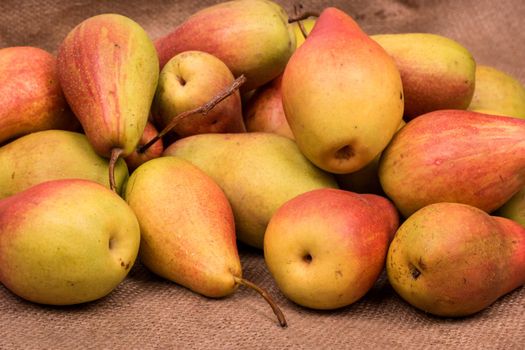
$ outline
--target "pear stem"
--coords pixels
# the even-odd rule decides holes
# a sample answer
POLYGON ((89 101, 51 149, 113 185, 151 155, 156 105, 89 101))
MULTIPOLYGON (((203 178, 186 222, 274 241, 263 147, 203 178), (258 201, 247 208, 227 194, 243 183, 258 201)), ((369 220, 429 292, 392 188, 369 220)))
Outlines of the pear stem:
POLYGON ((306 11, 301 14, 293 16, 294 17, 289 17, 288 22, 289 24, 300 21, 304 20, 310 17, 319 17, 320 14, 318 12, 312 11, 306 11))
POLYGON ((166 127, 148 142, 137 149, 138 153, 144 153, 147 149, 164 136, 183 119, 191 115, 196 114, 200 114, 205 115, 211 111, 215 106, 234 93, 243 84, 247 81, 246 77, 243 74, 233 81, 231 85, 219 93, 206 103, 198 107, 181 113, 175 116, 166 127))
POLYGON ((236 283, 252 289, 259 293, 267 302, 271 307, 275 315, 277 316, 280 326, 284 328, 287 327, 287 323, 283 313, 269 294, 266 290, 249 281, 245 279, 234 276, 234 279, 236 283))
POLYGON ((297 22, 302 35, 303 35, 303 36, 305 40, 308 36, 308 34, 304 25, 302 21, 299 21, 297 22))
POLYGON ((115 166, 118 159, 124 150, 120 148, 112 148, 109 163, 109 175, 110 189, 115 192, 117 193, 114 172, 115 166))

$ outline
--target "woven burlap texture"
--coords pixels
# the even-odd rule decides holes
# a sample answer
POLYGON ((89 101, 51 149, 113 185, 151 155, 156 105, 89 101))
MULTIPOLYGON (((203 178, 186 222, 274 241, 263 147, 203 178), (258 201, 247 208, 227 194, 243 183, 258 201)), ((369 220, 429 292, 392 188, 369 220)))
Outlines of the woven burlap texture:
MULTIPOLYGON (((354 305, 336 311, 326 312, 313 311, 298 306, 283 297, 266 269, 261 251, 241 246, 240 251, 245 277, 267 288, 282 308, 289 322, 288 329, 280 329, 267 303, 253 292, 242 288, 233 296, 218 300, 201 297, 184 288, 157 277, 137 263, 126 280, 110 295, 98 301, 73 307, 48 307, 25 302, 0 285, 0 349, 187 349, 191 348, 222 349, 283 349, 294 348, 325 349, 424 349, 428 348, 479 349, 523 349, 525 341, 525 289, 521 288, 502 298, 486 310, 471 317, 460 319, 446 319, 429 316, 409 306, 396 295, 383 276, 372 291, 354 305)), ((328 6, 337 6, 356 18, 367 33, 426 32, 441 34, 458 40, 472 52, 478 63, 491 65, 512 74, 525 84, 525 4, 522 0, 490 1, 421 0, 323 1, 304 0, 299 2, 307 8, 317 12, 328 6)), ((150 1, 128 0, 114 1, 4 0, 0 2, 0 47, 27 45, 37 46, 53 52, 70 29, 85 18, 99 13, 114 12, 129 16, 140 23, 155 38, 167 32, 196 10, 220 1, 150 1)), ((281 4, 291 13, 295 2, 282 0, 281 4)))

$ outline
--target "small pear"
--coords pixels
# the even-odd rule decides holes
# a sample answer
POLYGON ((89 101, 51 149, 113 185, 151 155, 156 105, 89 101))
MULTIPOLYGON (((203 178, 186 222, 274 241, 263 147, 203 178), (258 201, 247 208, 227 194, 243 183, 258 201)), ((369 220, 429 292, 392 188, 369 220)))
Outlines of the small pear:
POLYGON ((291 27, 288 23, 288 16, 283 8, 275 2, 268 0, 237 0, 223 2, 203 9, 195 13, 165 36, 156 40, 155 44, 159 56, 161 69, 172 57, 182 52, 194 50, 207 52, 217 57, 227 65, 235 77, 244 74, 248 80, 242 87, 243 92, 250 91, 270 81, 281 74, 295 48, 295 35, 291 27))
POLYGON ((319 188, 336 188, 337 186, 333 177, 317 168, 302 155, 294 141, 279 135, 268 133, 243 133, 239 134, 202 134, 184 138, 175 142, 164 151, 164 155, 171 155, 186 159, 198 167, 215 180, 223 190, 231 203, 235 218, 238 239, 254 247, 262 248, 265 229, 271 217, 280 206, 290 199, 302 193, 319 188))
POLYGON ((309 35, 309 34, 313 28, 317 19, 316 17, 308 17, 310 18, 292 23, 292 27, 296 38, 296 48, 300 47, 304 42, 306 38, 304 34, 309 35), (300 23, 301 23, 305 29, 305 33, 303 33, 299 24, 300 23))
POLYGON ((392 58, 375 42, 366 35, 352 18, 345 13, 335 8, 327 8, 321 14, 304 43, 293 54, 284 72, 282 83, 282 97, 285 114, 300 150, 311 161, 320 168, 330 172, 339 174, 357 171, 373 160, 386 146, 395 132, 402 118, 403 112, 403 89, 399 72, 392 58))
POLYGON ((400 296, 415 307, 435 315, 454 317, 470 315, 486 308, 500 297, 525 283, 525 228, 510 220, 492 216, 474 207, 464 204, 443 202, 430 205, 421 209, 408 218, 397 231, 389 249, 386 264, 388 278, 392 286, 400 296))
MULTIPOLYGON (((241 277, 241 266, 237 250, 233 215, 229 202, 220 187, 207 175, 189 162, 176 157, 161 157, 149 161, 137 168, 130 178, 125 191, 125 199, 136 214, 140 225, 141 234, 140 259, 154 273, 188 288, 193 291, 208 297, 222 297, 232 294, 239 285, 252 285, 241 277)), ((281 323, 285 322, 283 317, 281 323)))
MULTIPOLYGON (((109 180, 107 175, 109 170, 108 160, 100 156, 94 151, 85 135, 69 131, 55 130, 47 130, 26 135, 15 140, 0 148, 0 199, 10 196, 43 182, 60 179, 75 178, 91 180, 109 188, 109 180)), ((120 158, 115 165, 116 192, 120 193, 124 182, 128 180, 128 170, 124 161, 120 158)))
POLYGON ((134 263, 139 249, 140 231, 136 216, 122 198, 103 186, 94 182, 80 179, 65 179, 50 181, 36 185, 13 196, 0 200, 0 282, 17 295, 32 302, 55 305, 67 305, 87 302, 101 298, 111 292, 127 275, 134 263))
POLYGON ((382 46, 394 59, 401 75, 405 97, 404 116, 408 120, 432 111, 444 109, 467 109, 474 93, 476 64, 472 54, 464 47, 456 41, 440 35, 425 33, 408 33, 404 34, 388 34, 371 36, 374 40, 382 46))
POLYGON ((145 128, 142 136, 139 142, 135 151, 126 157, 124 159, 127 165, 130 172, 131 172, 147 161, 161 156, 164 150, 163 140, 159 139, 143 152, 138 151, 140 147, 146 144, 151 140, 159 134, 157 130, 152 122, 148 121, 145 128))
POLYGON ((489 114, 501 115, 525 119, 525 87, 514 77, 504 72, 490 66, 478 65, 476 68, 476 79, 474 95, 468 109, 474 111, 489 114))

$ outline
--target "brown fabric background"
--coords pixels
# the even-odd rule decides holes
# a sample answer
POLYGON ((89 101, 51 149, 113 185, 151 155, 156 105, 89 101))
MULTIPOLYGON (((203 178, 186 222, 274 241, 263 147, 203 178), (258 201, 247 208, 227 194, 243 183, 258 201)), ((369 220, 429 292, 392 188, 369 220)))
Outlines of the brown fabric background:
MULTIPOLYGON (((398 298, 383 277, 372 291, 354 305, 332 312, 311 311, 287 301, 277 289, 265 266, 261 252, 245 247, 240 248, 245 277, 269 289, 283 309, 289 322, 288 329, 280 329, 268 305, 254 292, 241 288, 235 295, 221 300, 206 299, 174 284, 156 277, 138 263, 128 277, 114 292, 104 299, 84 305, 69 307, 45 307, 25 302, 0 285, 0 349, 170 349, 204 348, 245 349, 309 348, 330 349, 348 348, 357 349, 401 348, 407 349, 445 348, 476 349, 523 349, 525 342, 525 289, 521 288, 504 297, 486 310, 472 317, 455 320, 432 317, 416 310, 398 298)), ((430 32, 444 35, 457 40, 470 49, 479 63, 492 65, 514 75, 525 84, 525 2, 521 0, 481 1, 428 0, 389 0, 355 1, 301 0, 306 8, 318 11, 327 6, 337 6, 353 16, 369 34, 392 32, 430 32)), ((219 1, 142 1, 138 0, 118 1, 0 0, 0 47, 20 45, 35 45, 54 52, 62 39, 73 26, 89 16, 105 12, 117 12, 131 17, 143 25, 153 38, 162 35, 194 11, 219 1)), ((291 13, 294 1, 280 0, 281 4, 291 13)))

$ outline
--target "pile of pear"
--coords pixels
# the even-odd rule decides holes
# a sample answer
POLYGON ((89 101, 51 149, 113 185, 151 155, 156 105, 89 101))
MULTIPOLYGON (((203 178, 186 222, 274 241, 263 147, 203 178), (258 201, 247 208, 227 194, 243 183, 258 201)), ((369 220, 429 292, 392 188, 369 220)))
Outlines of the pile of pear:
POLYGON ((219 298, 233 294, 240 285, 255 289, 268 301, 283 327, 286 318, 266 291, 243 278, 237 242, 260 249, 266 265, 282 295, 306 308, 330 310, 347 306, 362 299, 385 271, 390 284, 400 297, 419 310, 439 316, 466 316, 482 311, 504 295, 525 284, 525 87, 510 75, 493 67, 477 64, 472 54, 460 43, 440 35, 418 33, 367 35, 347 13, 335 8, 325 8, 317 18, 291 18, 280 5, 269 0, 233 0, 201 9, 154 41, 138 22, 118 14, 103 14, 85 19, 70 31, 57 47, 57 56, 35 47, 0 48, 0 282, 17 296, 36 303, 55 305, 79 304, 103 298, 118 287, 138 260, 155 274, 206 297, 219 298), (205 113, 192 112, 209 105, 205 113))

